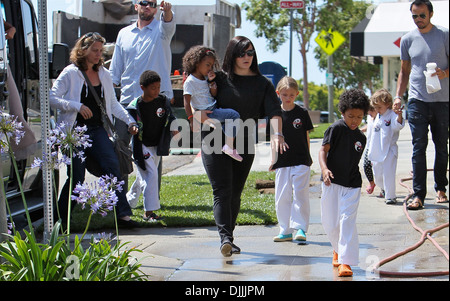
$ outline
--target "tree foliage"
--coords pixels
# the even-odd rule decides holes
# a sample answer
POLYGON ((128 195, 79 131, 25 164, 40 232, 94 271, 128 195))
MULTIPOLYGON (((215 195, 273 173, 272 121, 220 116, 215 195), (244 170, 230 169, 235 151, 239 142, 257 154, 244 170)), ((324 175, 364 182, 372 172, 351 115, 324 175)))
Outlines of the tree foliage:
MULTIPOLYGON (((247 12, 247 19, 252 22, 257 26, 255 33, 256 37, 264 37, 267 41, 267 49, 273 52, 277 52, 280 46, 288 40, 290 29, 290 13, 293 12, 293 30, 299 42, 303 65, 303 82, 308 83, 307 68, 307 60, 306 55, 309 50, 311 37, 315 30, 315 22, 317 15, 317 0, 305 0, 305 8, 291 10, 285 9, 281 9, 278 0, 248 0, 242 4, 242 8, 247 12)), ((309 108, 309 99, 308 84, 303 87, 303 95, 305 107, 309 108)))
MULTIPOLYGON (((370 4, 363 1, 343 0, 327 0, 319 10, 316 29, 320 32, 322 30, 328 31, 330 29, 337 31, 346 37, 346 41, 333 53, 333 65, 334 85, 340 88, 344 88, 355 87, 363 89, 368 89, 372 91, 381 85, 380 76, 380 70, 379 65, 374 65, 364 61, 356 59, 350 55, 350 33, 359 22, 364 19, 367 10, 370 4)), ((319 47, 315 47, 315 56, 319 61, 319 68, 323 70, 327 70, 327 61, 328 55, 323 52, 319 47)))

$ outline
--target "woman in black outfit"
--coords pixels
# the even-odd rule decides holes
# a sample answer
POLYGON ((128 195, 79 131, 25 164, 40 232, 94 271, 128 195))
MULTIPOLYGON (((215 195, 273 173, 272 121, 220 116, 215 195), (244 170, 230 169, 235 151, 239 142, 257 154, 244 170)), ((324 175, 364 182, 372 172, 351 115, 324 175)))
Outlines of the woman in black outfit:
MULTIPOLYGON (((270 120, 274 133, 271 137, 272 150, 283 152, 287 148, 281 129, 281 114, 280 103, 273 85, 259 70, 256 54, 252 42, 246 37, 239 36, 232 39, 228 44, 223 64, 222 71, 218 72, 215 79, 218 88, 217 101, 218 107, 234 109, 239 113, 243 122, 253 120, 256 126, 258 120, 267 116, 270 120)), ((233 243, 233 233, 240 208, 241 195, 255 156, 253 129, 249 130, 241 126, 235 140, 239 154, 243 157, 243 161, 239 162, 224 154, 220 151, 223 145, 216 147, 209 142, 215 139, 204 139, 211 131, 202 131, 202 157, 203 163, 213 189, 214 201, 213 207, 215 220, 221 240, 221 252, 223 256, 227 257, 234 253, 239 253, 240 249, 233 243)), ((203 122, 207 120, 206 111, 202 111, 201 118, 203 122)), ((222 136, 221 144, 225 141, 222 136)))

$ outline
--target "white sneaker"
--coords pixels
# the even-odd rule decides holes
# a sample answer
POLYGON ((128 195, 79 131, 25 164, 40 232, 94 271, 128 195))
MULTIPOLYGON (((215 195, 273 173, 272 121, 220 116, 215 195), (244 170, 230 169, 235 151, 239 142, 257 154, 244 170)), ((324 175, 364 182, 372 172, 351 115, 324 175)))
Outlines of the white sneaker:
POLYGON ((222 149, 223 152, 228 155, 232 158, 240 162, 244 159, 238 154, 236 150, 231 148, 227 145, 224 145, 224 147, 222 149))

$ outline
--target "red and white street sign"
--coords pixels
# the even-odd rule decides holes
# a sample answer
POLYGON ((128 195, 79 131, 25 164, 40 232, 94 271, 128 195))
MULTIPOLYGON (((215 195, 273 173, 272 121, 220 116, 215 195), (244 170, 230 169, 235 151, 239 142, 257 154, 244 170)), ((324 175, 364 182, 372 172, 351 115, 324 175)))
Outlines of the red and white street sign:
POLYGON ((280 8, 289 9, 303 9, 304 7, 304 1, 300 0, 284 0, 280 1, 280 8))

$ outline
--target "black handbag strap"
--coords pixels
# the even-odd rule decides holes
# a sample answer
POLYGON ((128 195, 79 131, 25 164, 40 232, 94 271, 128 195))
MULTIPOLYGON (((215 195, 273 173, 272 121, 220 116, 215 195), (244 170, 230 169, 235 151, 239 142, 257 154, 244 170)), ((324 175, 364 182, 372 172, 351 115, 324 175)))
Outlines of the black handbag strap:
POLYGON ((80 70, 84 77, 87 84, 97 103, 100 108, 101 111, 104 116, 103 120, 106 120, 106 126, 107 126, 109 130, 111 135, 116 139, 117 135, 114 127, 106 112, 106 109, 104 105, 101 101, 96 91, 92 85, 85 71, 84 71, 80 69, 80 70))

